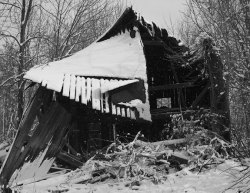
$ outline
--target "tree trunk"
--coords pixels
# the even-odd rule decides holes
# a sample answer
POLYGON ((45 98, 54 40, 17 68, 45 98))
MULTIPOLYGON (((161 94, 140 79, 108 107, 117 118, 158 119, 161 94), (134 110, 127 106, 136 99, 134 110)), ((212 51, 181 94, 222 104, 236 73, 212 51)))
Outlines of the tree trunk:
POLYGON ((23 77, 22 73, 24 72, 25 64, 25 51, 26 43, 25 45, 26 35, 26 31, 27 23, 30 17, 32 5, 33 0, 29 0, 28 2, 27 11, 26 10, 26 0, 22 0, 21 20, 20 29, 20 43, 19 54, 19 58, 18 75, 20 75, 18 82, 18 93, 17 98, 18 102, 17 113, 17 123, 16 128, 17 128, 21 120, 23 112, 24 104, 24 88, 23 77))

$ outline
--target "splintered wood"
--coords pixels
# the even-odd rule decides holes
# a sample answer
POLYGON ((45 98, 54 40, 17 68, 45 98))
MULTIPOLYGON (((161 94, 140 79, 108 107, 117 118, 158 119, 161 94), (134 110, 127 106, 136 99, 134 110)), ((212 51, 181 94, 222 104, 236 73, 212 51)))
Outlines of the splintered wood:
POLYGON ((44 88, 40 87, 28 108, 25 112, 21 122, 15 139, 9 151, 9 153, 1 169, 0 175, 1 183, 4 186, 17 184, 24 180, 31 178, 37 180, 44 177, 50 169, 55 158, 64 145, 64 139, 70 125, 71 116, 61 105, 56 102, 51 102, 52 95, 52 91, 47 90, 44 88), (35 123, 36 118, 39 114, 39 124, 35 123), (40 112, 43 107, 44 113, 40 112), (33 128, 34 132, 30 132, 33 128), (52 103, 49 106, 48 103, 52 103), (34 129, 34 124, 36 125, 34 129))

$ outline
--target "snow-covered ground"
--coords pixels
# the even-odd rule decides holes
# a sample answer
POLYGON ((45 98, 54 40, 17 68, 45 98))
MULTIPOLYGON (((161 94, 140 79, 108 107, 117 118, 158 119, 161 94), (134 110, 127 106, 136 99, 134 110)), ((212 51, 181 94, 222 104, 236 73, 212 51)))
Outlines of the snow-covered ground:
POLYGON ((240 184, 233 188, 226 190, 234 184, 237 179, 242 175, 241 170, 244 169, 239 163, 232 160, 226 160, 224 163, 217 166, 215 166, 211 169, 197 174, 197 172, 191 172, 186 169, 179 172, 170 174, 166 176, 166 180, 155 185, 151 180, 141 180, 139 186, 128 186, 129 182, 128 181, 124 182, 122 179, 118 182, 119 181, 109 181, 92 184, 76 184, 68 183, 67 178, 68 180, 69 175, 67 174, 42 181, 35 183, 29 184, 18 188, 19 192, 24 193, 40 193, 55 192, 82 193, 93 193, 91 192, 100 193, 114 193, 118 192, 125 193, 131 192, 152 193, 221 193, 219 192, 232 193, 243 192, 246 188, 247 184, 240 184))

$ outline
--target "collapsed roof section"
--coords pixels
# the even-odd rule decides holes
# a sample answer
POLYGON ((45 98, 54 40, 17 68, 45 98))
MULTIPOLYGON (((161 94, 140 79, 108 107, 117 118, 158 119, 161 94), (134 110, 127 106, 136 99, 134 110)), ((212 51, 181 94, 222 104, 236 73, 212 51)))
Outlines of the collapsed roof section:
POLYGON ((28 79, 56 92, 62 92, 63 96, 69 97, 71 99, 84 104, 92 103, 92 109, 99 110, 103 113, 110 113, 114 115, 119 115, 128 117, 134 119, 143 119, 151 122, 147 92, 147 85, 146 62, 143 50, 143 46, 138 28, 132 27, 135 32, 134 37, 131 37, 131 32, 127 29, 120 34, 113 34, 112 38, 109 34, 116 31, 117 26, 121 27, 120 20, 131 20, 131 12, 134 18, 136 17, 131 8, 126 10, 114 26, 100 39, 84 49, 67 58, 43 65, 36 66, 31 69, 25 74, 24 78, 28 79), (120 92, 123 96, 123 101, 119 95, 120 92), (107 103, 111 100, 111 106, 107 103), (109 40, 105 36, 110 36, 109 40))
POLYGON ((114 115, 119 115, 128 117, 134 119, 143 119, 151 122, 150 107, 148 93, 148 84, 152 85, 151 80, 147 80, 152 76, 149 66, 147 70, 147 62, 153 58, 147 53, 150 48, 151 44, 157 44, 162 45, 157 56, 158 60, 163 58, 165 53, 169 53, 182 52, 184 47, 179 46, 177 41, 174 37, 169 37, 166 30, 158 28, 154 23, 151 25, 145 22, 142 17, 138 18, 132 8, 127 8, 116 22, 103 36, 86 48, 78 52, 67 58, 42 65, 36 66, 31 69, 25 74, 24 78, 28 79, 56 92, 62 92, 62 95, 68 97, 73 100, 78 101, 86 105, 91 103, 94 110, 99 110, 103 113, 110 113, 114 115), (115 83, 118 92, 113 92, 111 97, 111 91, 115 83), (113 106, 113 110, 109 108, 107 101, 111 101, 111 106, 113 106), (114 98, 124 98, 127 100, 114 100, 114 98), (119 97, 119 93, 124 97, 119 97), (125 90, 128 92, 120 92, 125 90))

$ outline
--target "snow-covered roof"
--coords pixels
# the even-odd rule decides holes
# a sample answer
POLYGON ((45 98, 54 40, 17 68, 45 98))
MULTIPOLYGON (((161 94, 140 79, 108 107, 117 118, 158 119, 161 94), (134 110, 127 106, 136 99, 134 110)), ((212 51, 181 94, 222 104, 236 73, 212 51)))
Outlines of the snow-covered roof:
POLYGON ((62 88, 65 74, 71 75, 91 77, 104 77, 115 78, 132 79, 137 78, 146 81, 146 63, 140 35, 137 31, 135 38, 131 38, 128 31, 124 33, 116 36, 104 41, 100 42, 95 42, 86 48, 67 58, 44 65, 36 66, 32 68, 25 74, 24 78, 31 80, 38 83, 42 83, 45 87, 45 84, 50 89, 60 92, 62 88))
POLYGON ((151 121, 150 109, 149 105, 147 89, 147 84, 146 61, 143 49, 143 45, 139 30, 134 26, 130 29, 124 27, 120 22, 127 20, 133 19, 134 13, 131 9, 127 9, 124 13, 110 29, 100 38, 89 46, 71 56, 58 61, 51 62, 47 64, 35 66, 25 73, 24 78, 40 84, 47 88, 58 92, 62 92, 62 95, 81 103, 86 104, 92 103, 92 108, 105 113, 112 113, 112 114, 135 118, 134 113, 139 114, 139 118, 146 120, 151 121), (108 105, 102 104, 103 97, 111 97, 110 92, 113 92, 111 100, 112 105, 115 105, 113 109, 108 109, 108 105), (125 100, 113 102, 121 94, 125 100), (120 88, 119 93, 113 93, 118 88, 120 88), (135 31, 135 36, 130 33, 135 31), (119 26, 122 29, 119 31, 119 26), (128 90, 125 92, 121 90, 128 90), (136 112, 133 111, 135 107, 136 112))

